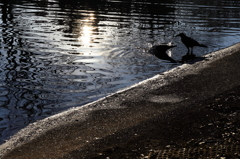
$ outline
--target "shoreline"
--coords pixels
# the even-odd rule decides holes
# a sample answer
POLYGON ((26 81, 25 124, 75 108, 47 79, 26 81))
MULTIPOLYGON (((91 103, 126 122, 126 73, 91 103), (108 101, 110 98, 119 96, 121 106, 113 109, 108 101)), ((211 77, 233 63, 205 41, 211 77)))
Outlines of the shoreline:
MULTIPOLYGON (((153 143, 161 144, 160 149, 170 145, 178 145, 178 143, 186 142, 194 138, 205 137, 200 131, 193 129, 213 119, 222 117, 218 113, 205 110, 203 104, 196 106, 196 103, 200 103, 210 99, 226 91, 231 90, 240 85, 240 75, 239 70, 240 62, 240 42, 230 47, 206 55, 204 60, 194 63, 181 65, 169 71, 134 85, 128 88, 84 106, 80 108, 73 108, 67 111, 33 123, 21 130, 5 143, 0 146, 1 158, 69 158, 92 158, 96 157, 100 158, 113 157, 119 156, 120 158, 127 155, 136 157, 146 153, 151 149, 155 147, 153 143)), ((205 132, 207 137, 209 132, 205 132)))

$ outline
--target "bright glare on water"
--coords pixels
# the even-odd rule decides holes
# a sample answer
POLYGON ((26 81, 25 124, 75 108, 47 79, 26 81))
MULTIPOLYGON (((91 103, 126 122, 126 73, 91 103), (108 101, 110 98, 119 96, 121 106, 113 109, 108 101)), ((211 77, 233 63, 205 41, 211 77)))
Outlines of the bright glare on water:
POLYGON ((21 0, 17 1, 11 0, 0 0, 1 11, 0 26, 0 120, 0 143, 7 139, 17 131, 32 122, 47 117, 74 106, 80 106, 155 75, 179 65, 160 60, 148 52, 153 45, 170 42, 178 46, 169 52, 174 60, 180 60, 182 56, 186 54, 187 50, 176 35, 183 32, 199 42, 208 46, 208 48, 194 48, 194 54, 200 56, 240 42, 240 1, 198 0, 130 0, 126 1, 102 0, 47 0, 43 1, 31 0, 21 0))

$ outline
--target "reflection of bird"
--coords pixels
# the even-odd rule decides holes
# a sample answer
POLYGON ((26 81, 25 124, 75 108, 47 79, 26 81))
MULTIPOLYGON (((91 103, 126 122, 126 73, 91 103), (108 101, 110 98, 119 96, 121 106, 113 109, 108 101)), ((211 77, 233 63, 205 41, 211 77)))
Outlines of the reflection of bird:
POLYGON ((177 63, 176 61, 169 56, 167 55, 166 51, 171 48, 175 47, 177 46, 170 46, 166 44, 161 44, 163 45, 153 46, 153 47, 150 51, 150 53, 154 54, 154 55, 160 59, 167 60, 173 63, 177 63))
POLYGON ((190 48, 191 50, 191 55, 193 55, 193 48, 194 46, 207 47, 206 45, 200 44, 195 40, 187 36, 183 33, 181 33, 176 36, 178 36, 182 37, 181 38, 182 43, 186 45, 184 46, 186 46, 188 50, 188 54, 190 54, 190 48))

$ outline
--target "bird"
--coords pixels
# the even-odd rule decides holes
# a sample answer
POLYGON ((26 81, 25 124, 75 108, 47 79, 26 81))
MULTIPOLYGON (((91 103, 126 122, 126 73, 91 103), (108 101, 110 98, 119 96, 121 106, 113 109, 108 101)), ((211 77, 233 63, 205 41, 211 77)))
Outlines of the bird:
POLYGON ((203 47, 207 47, 206 45, 200 44, 195 40, 190 37, 187 36, 183 33, 179 33, 181 34, 176 35, 176 37, 179 36, 181 37, 181 40, 183 44, 187 47, 188 51, 187 55, 193 55, 193 47, 196 46, 203 47), (191 49, 191 53, 190 51, 191 49))
POLYGON ((171 46, 167 44, 160 44, 162 45, 153 46, 151 50, 149 52, 153 54, 158 58, 160 59, 167 60, 173 63, 177 63, 177 61, 176 61, 169 56, 166 52, 167 50, 171 48, 176 47, 176 45, 171 45, 171 46))

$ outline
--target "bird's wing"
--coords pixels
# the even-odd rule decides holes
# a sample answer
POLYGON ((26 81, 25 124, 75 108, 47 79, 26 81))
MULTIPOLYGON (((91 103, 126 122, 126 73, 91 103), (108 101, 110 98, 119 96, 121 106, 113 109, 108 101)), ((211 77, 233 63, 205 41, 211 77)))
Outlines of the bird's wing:
POLYGON ((184 41, 185 41, 185 45, 189 46, 190 47, 196 46, 200 44, 197 42, 197 41, 190 37, 186 37, 184 41))

